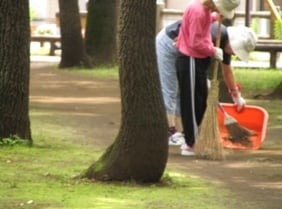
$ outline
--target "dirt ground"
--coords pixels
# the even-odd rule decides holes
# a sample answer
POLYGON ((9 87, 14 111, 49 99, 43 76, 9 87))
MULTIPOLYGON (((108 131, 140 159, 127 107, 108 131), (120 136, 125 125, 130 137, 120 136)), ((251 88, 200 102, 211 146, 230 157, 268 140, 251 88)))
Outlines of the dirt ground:
MULTIPOLYGON (((32 63, 31 72, 30 97, 30 106, 35 109, 51 110, 57 113, 48 119, 55 123, 63 124, 73 129, 82 136, 79 140, 83 144, 93 144, 105 148, 112 142, 119 128, 120 118, 120 102, 118 84, 117 80, 94 79, 71 74, 66 71, 53 70, 56 64, 44 63, 32 63)), ((233 197, 239 200, 238 208, 251 209, 282 209, 282 203, 282 126, 273 123, 273 119, 282 121, 281 114, 274 116, 270 115, 266 138, 263 144, 259 150, 248 151, 226 150, 226 159, 223 161, 211 161, 199 159, 195 157, 185 157, 180 155, 179 147, 170 147, 169 154, 168 169, 181 169, 189 175, 201 177, 220 184, 228 189, 234 194, 233 197)), ((248 100, 249 102, 263 107, 269 111, 273 105, 282 107, 282 100, 248 100)))

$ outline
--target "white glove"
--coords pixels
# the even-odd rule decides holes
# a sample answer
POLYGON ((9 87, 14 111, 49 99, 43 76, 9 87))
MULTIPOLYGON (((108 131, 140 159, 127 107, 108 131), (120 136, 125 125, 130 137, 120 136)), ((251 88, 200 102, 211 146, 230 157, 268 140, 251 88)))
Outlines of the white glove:
POLYGON ((221 48, 215 47, 214 46, 215 50, 214 58, 220 61, 224 60, 223 59, 223 50, 221 48))
POLYGON ((207 79, 207 86, 209 90, 211 87, 211 83, 210 79, 207 79))
POLYGON ((237 97, 232 97, 234 103, 237 107, 237 111, 240 112, 244 107, 246 103, 245 99, 242 97, 241 96, 239 92, 237 97))

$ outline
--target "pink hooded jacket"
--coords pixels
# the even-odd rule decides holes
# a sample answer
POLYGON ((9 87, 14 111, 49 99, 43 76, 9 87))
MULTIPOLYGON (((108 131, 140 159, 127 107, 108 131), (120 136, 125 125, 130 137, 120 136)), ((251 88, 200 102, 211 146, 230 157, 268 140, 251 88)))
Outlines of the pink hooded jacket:
POLYGON ((211 36, 210 29, 212 22, 216 20, 216 16, 212 14, 210 9, 206 7, 198 0, 193 0, 188 6, 183 15, 179 35, 177 39, 176 46, 182 54, 193 57, 198 58, 204 58, 212 56, 215 54, 215 51, 211 36))

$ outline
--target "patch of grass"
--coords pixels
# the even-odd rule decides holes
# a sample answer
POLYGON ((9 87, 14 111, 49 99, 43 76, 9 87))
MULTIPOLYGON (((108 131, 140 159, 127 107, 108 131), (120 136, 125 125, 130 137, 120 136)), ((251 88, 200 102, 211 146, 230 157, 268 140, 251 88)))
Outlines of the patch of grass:
MULTIPOLYGON (((269 90, 273 89, 279 85, 279 84, 282 80, 282 70, 272 69, 249 69, 235 68, 233 72, 237 81, 243 86, 244 90, 248 90, 252 91, 257 90, 269 90)), ((117 66, 112 67, 102 66, 101 66, 94 69, 89 70, 87 69, 80 69, 70 70, 70 72, 75 74, 82 75, 99 78, 103 78, 118 79, 118 70, 117 66)))
POLYGON ((237 81, 242 85, 244 89, 249 90, 265 90, 274 89, 282 80, 282 72, 281 70, 267 69, 257 69, 259 70, 251 69, 234 69, 234 73, 237 81))
POLYGON ((233 201, 230 193, 215 182, 210 182, 173 170, 167 170, 161 182, 157 184, 145 185, 139 185, 133 182, 113 183, 104 183, 82 179, 74 178, 83 172, 96 159, 100 156, 101 152, 93 145, 82 145, 74 142, 74 137, 83 137, 67 127, 58 123, 49 123, 50 121, 39 120, 38 116, 43 114, 51 116, 57 113, 31 110, 31 117, 34 145, 33 147, 21 146, 15 146, 1 147, 0 164, 1 169, 0 182, 0 209, 129 209, 133 208, 138 209, 155 209, 159 208, 184 209, 227 209, 226 204, 228 199, 228 209, 236 209, 236 202, 233 201))
POLYGON ((12 137, 0 139, 0 147, 3 146, 9 146, 24 145, 28 145, 27 141, 18 137, 19 136, 10 136, 12 137))
POLYGON ((91 150, 90 148, 69 144, 57 138, 55 140, 50 136, 42 137, 36 137, 36 141, 41 145, 30 148, 26 147, 8 148, 6 147, 1 149, 1 155, 0 168, 6 168, 2 170, 0 180, 0 204, 3 209, 15 209, 19 208, 30 209, 40 208, 41 209, 59 209, 63 208, 70 209, 129 209, 134 208, 138 209, 173 208, 221 209, 226 208, 223 203, 218 200, 222 194, 226 194, 226 191, 220 190, 214 185, 188 176, 170 172, 166 174, 170 180, 170 185, 151 185, 143 186, 132 183, 104 183, 86 180, 78 180, 73 178, 87 167, 92 159, 91 150), (189 194, 189 198, 185 198, 185 194, 189 194), (221 194, 219 197, 219 190, 221 194))
MULTIPOLYGON (((259 70, 251 69, 245 69, 237 68, 239 69, 234 69, 234 73, 237 81, 241 83, 241 84, 245 90, 259 90, 274 89, 282 80, 282 72, 281 70, 273 69, 257 69, 259 70)), ((118 79, 118 71, 117 66, 113 67, 109 67, 101 66, 94 69, 90 70, 85 69, 73 70, 71 72, 76 74, 85 75, 93 77, 111 78, 118 79)))
POLYGON ((98 78, 105 78, 118 79, 119 74, 117 66, 110 67, 104 66, 99 66, 95 68, 90 70, 86 69, 79 69, 71 70, 71 72, 76 74, 85 75, 98 78))

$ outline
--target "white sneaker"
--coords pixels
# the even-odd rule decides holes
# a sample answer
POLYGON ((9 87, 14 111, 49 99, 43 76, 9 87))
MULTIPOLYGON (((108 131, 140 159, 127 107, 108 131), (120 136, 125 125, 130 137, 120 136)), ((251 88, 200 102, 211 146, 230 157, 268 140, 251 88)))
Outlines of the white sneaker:
POLYGON ((179 146, 183 144, 185 142, 184 135, 182 133, 178 132, 175 133, 171 136, 169 138, 169 145, 175 146, 179 146))
POLYGON ((181 155, 186 156, 195 156, 195 153, 192 148, 185 143, 186 144, 184 144, 180 147, 181 151, 181 155))

